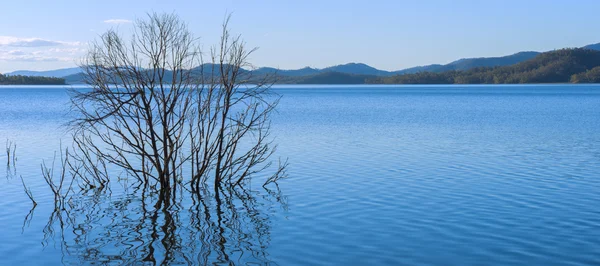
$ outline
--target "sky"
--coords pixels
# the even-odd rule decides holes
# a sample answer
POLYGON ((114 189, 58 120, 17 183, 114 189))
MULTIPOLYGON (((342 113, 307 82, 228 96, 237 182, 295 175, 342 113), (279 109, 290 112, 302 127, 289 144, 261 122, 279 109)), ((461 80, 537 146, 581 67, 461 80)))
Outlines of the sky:
POLYGON ((128 36, 137 19, 144 19, 148 12, 164 12, 177 14, 200 40, 202 47, 207 48, 217 43, 223 19, 231 13, 230 29, 233 33, 240 34, 247 44, 258 49, 249 60, 256 67, 267 66, 289 69, 307 67, 321 68, 352 62, 361 62, 383 70, 398 70, 410 67, 438 63, 444 64, 461 58, 501 56, 523 51, 546 51, 568 47, 577 47, 600 42, 600 29, 597 25, 597 14, 600 10, 600 0, 501 0, 355 0, 289 0, 225 0, 221 1, 139 0, 2 0, 0 4, 0 74, 18 70, 47 70, 77 66, 90 43, 111 27, 128 36))

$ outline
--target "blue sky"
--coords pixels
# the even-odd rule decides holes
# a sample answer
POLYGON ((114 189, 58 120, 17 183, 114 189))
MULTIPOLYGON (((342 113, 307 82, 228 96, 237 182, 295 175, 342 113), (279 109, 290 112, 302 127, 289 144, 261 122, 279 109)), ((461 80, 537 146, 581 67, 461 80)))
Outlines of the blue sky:
POLYGON ((89 0, 3 0, 0 9, 0 73, 21 69, 44 70, 75 66, 85 52, 86 44, 111 27, 116 27, 126 35, 135 19, 143 18, 147 12, 174 12, 180 16, 206 47, 215 44, 218 39, 219 27, 227 13, 232 13, 231 31, 242 35, 248 45, 260 48, 250 59, 255 66, 271 66, 289 69, 307 66, 319 68, 351 62, 362 62, 381 69, 394 70, 435 63, 446 63, 460 58, 500 56, 528 50, 543 51, 566 47, 575 47, 600 42, 600 29, 597 25, 597 14, 600 9, 600 0, 586 0, 557 1, 549 0, 484 0, 381 0, 359 1, 315 0, 287 1, 235 0, 217 1, 193 0, 189 1, 89 0))

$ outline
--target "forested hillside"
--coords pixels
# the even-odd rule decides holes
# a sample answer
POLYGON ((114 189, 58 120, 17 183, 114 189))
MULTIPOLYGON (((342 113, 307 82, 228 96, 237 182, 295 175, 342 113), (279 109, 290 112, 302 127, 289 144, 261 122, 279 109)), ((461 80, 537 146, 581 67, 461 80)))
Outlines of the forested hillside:
POLYGON ((45 77, 25 76, 17 75, 13 76, 13 75, 9 76, 0 74, 0 85, 62 85, 66 84, 65 79, 61 78, 45 77))
POLYGON ((594 50, 577 48, 575 49, 563 49, 539 54, 534 58, 514 65, 498 67, 481 67, 475 68, 465 71, 449 71, 437 73, 431 72, 421 72, 413 74, 398 75, 390 77, 377 77, 367 80, 368 83, 383 84, 506 84, 529 83, 562 83, 573 82, 577 83, 592 82, 598 82, 600 79, 600 58, 600 52, 594 50))

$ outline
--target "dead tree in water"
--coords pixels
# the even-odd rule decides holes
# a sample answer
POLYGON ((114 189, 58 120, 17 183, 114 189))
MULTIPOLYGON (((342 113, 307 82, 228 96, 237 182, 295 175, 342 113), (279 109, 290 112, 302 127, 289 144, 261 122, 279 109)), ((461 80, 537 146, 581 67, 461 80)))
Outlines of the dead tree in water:
MULTIPOLYGON (((247 177, 269 165, 268 159, 275 149, 269 138, 270 117, 280 97, 270 92, 266 77, 254 77, 243 68, 249 66, 247 59, 254 49, 246 50, 245 43, 238 37, 232 37, 227 29, 228 19, 224 22, 220 44, 210 51, 210 64, 205 64, 196 38, 188 30, 186 25, 177 16, 170 14, 150 14, 147 20, 136 22, 133 37, 125 39, 112 30, 102 35, 99 41, 93 44, 82 66, 87 84, 91 85, 91 90, 73 91, 72 102, 74 109, 79 116, 72 122, 77 149, 72 155, 83 164, 116 165, 145 184, 152 183, 159 184, 161 188, 173 188, 186 181, 193 190, 212 182, 216 191, 222 185, 232 186, 241 185, 247 177)), ((100 175, 93 167, 77 167, 81 174, 100 175)), ((108 181, 104 172, 94 180, 108 181)))
POLYGON ((14 166, 16 163, 16 143, 13 143, 11 140, 10 142, 7 138, 6 144, 7 162, 7 167, 8 165, 10 168, 11 160, 14 166))

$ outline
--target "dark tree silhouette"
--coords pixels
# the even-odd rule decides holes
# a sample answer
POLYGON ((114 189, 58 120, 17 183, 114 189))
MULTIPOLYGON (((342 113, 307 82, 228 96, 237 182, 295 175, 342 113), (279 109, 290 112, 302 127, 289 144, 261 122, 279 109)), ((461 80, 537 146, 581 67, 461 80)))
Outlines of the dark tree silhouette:
POLYGON ((187 28, 186 24, 173 14, 149 14, 148 19, 136 21, 133 37, 125 39, 112 29, 101 36, 100 40, 93 44, 82 65, 86 83, 92 86, 91 90, 73 91, 72 104, 78 116, 73 122, 76 148, 72 156, 72 169, 93 187, 102 186, 109 181, 106 165, 110 164, 118 166, 145 184, 157 185, 161 188, 176 188, 178 184, 187 184, 193 191, 210 183, 216 190, 225 185, 230 187, 242 185, 248 177, 270 165, 269 158, 276 149, 269 138, 270 116, 279 101, 279 96, 271 92, 268 75, 257 78, 243 68, 251 65, 246 61, 254 49, 248 49, 240 37, 231 36, 228 30, 229 17, 224 22, 219 46, 212 48, 208 54, 209 63, 205 63, 198 41, 187 28))

